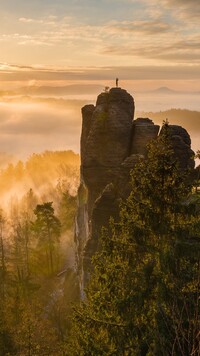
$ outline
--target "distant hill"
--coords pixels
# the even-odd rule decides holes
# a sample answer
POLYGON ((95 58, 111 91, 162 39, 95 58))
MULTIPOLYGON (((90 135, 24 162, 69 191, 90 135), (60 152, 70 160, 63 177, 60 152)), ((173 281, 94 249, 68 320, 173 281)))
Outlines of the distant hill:
POLYGON ((152 91, 153 93, 157 93, 170 94, 177 93, 177 92, 167 87, 161 87, 159 88, 158 88, 152 91))
POLYGON ((148 117, 154 120, 154 122, 158 123, 162 123, 162 121, 168 119, 169 123, 174 124, 180 125, 184 127, 189 131, 193 131, 200 132, 200 112, 198 111, 192 111, 184 109, 173 109, 172 107, 172 109, 164 111, 156 112, 137 112, 136 114, 137 116, 148 117))
POLYGON ((169 95, 173 94, 176 95, 199 95, 200 93, 199 91, 194 91, 196 92, 192 91, 193 92, 189 91, 181 91, 173 90, 167 87, 160 87, 154 90, 148 91, 146 93, 152 94, 169 95))

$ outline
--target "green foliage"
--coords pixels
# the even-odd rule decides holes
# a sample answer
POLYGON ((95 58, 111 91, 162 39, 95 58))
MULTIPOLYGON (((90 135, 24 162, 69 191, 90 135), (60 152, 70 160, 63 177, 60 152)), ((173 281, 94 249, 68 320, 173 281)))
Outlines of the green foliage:
POLYGON ((59 351, 60 348, 57 340, 56 331, 53 327, 52 323, 48 319, 43 317, 41 307, 39 304, 34 305, 34 309, 31 304, 26 305, 22 305, 22 309, 17 329, 14 335, 14 341, 17 346, 17 350, 16 355, 33 355, 38 356, 43 355, 53 354, 62 355, 59 351))
POLYGON ((74 272, 68 268, 71 261, 73 234, 72 228, 76 202, 75 196, 78 177, 78 165, 79 157, 71 152, 47 152, 42 155, 33 155, 26 164, 11 165, 0 173, 1 201, 6 190, 6 198, 10 194, 9 189, 15 190, 18 198, 13 199, 6 212, 0 211, 0 356, 33 355, 64 355, 63 348, 70 326, 71 302, 77 300, 78 296, 77 280, 74 272), (49 198, 54 201, 49 203, 49 198))
MULTIPOLYGON (((17 213, 17 209, 12 216, 11 225, 1 215, 0 220, 0 332, 0 356, 11 355, 63 355, 63 346, 70 327, 71 302, 77 300, 78 296, 78 287, 76 277, 73 271, 66 267, 66 255, 62 267, 66 269, 60 273, 60 266, 56 261, 61 258, 61 250, 58 250, 61 225, 54 213, 51 201, 40 205, 38 204, 34 210, 35 219, 31 221, 30 217, 34 218, 30 211, 22 214, 17 213), (51 256, 53 261, 52 270, 50 268, 51 256), (43 253, 45 250, 50 254, 43 253), (9 232, 9 242, 8 239, 8 230, 9 232)), ((67 211, 67 199, 64 205, 67 211)), ((27 197, 32 197, 32 192, 27 197)), ((32 205, 32 198, 30 200, 32 205)))
POLYGON ((36 215, 36 219, 34 223, 32 223, 32 229, 38 242, 38 246, 42 252, 43 250, 46 255, 49 274, 55 272, 56 268, 55 264, 56 260, 56 255, 55 255, 57 244, 58 244, 61 232, 61 224, 58 218, 54 214, 54 210, 52 206, 53 202, 46 202, 48 203, 38 204, 35 209, 34 214, 36 215))
POLYGON ((132 172, 132 191, 126 202, 122 204, 119 223, 111 222, 110 228, 112 232, 103 231, 101 239, 101 248, 94 258, 94 271, 87 289, 85 300, 75 311, 69 354, 76 355, 198 355, 200 342, 199 337, 199 312, 198 308, 200 264, 200 221, 197 206, 190 197, 192 189, 187 178, 189 173, 180 171, 168 138, 168 127, 166 123, 163 135, 149 145, 147 160, 140 160, 132 172))
POLYGON ((71 195, 70 195, 68 191, 64 192, 63 191, 62 196, 60 202, 58 211, 58 215, 62 225, 62 231, 65 231, 73 228, 74 221, 77 205, 77 198, 71 195))

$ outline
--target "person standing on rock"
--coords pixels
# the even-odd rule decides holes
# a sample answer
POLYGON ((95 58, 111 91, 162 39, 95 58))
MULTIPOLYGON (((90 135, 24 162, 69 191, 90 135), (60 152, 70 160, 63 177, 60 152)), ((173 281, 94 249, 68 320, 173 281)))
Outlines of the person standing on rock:
POLYGON ((116 87, 118 87, 118 84, 119 80, 120 79, 116 78, 116 87))

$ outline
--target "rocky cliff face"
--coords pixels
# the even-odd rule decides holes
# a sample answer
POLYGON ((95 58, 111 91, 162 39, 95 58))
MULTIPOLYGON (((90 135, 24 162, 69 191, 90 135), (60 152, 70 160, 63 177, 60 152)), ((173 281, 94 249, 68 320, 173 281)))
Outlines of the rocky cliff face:
MULTIPOLYGON (((184 170, 184 169, 189 168, 193 169, 195 164, 194 161, 194 153, 191 149, 191 141, 190 137, 188 133, 185 129, 180 126, 176 125, 169 125, 169 133, 171 137, 171 141, 174 152, 179 162, 180 168, 184 170)), ((162 129, 160 133, 161 135, 162 133, 162 129)))
MULTIPOLYGON (((119 211, 119 200, 127 197, 130 192, 129 183, 131 169, 133 168, 139 157, 146 155, 146 146, 150 141, 158 136, 159 130, 159 126, 154 124, 149 118, 139 118, 134 121, 134 101, 131 95, 121 88, 113 88, 108 92, 100 94, 97 99, 96 106, 92 105, 86 105, 82 110, 83 123, 82 124, 81 147, 81 180, 78 195, 78 207, 75 234, 75 238, 77 249, 77 261, 80 279, 81 291, 88 278, 91 264, 91 258, 97 249, 98 239, 102 226, 107 226, 111 216, 117 219, 119 211)), ((194 165, 191 159, 192 152, 190 146, 190 138, 187 132, 179 126, 170 126, 172 141, 174 148, 183 168, 194 165)))

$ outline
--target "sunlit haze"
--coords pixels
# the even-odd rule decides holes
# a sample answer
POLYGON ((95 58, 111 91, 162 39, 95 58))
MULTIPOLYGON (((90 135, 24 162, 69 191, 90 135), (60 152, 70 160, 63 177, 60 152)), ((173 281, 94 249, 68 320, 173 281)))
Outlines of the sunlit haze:
MULTIPOLYGON (((38 1, 13 0, 1 2, 0 9, 1 20, 0 39, 1 46, 0 59, 0 151, 15 154, 22 158, 27 157, 33 152, 40 152, 46 149, 73 149, 78 153, 81 122, 80 108, 87 103, 94 103, 97 95, 107 86, 111 87, 115 85, 115 78, 119 77, 119 84, 134 96, 137 112, 155 112, 176 108, 200 111, 199 97, 200 69, 199 23, 200 5, 199 0, 139 0, 72 0, 48 0, 38 1)), ((194 149, 198 148, 197 142, 199 133, 191 120, 186 126, 192 136, 194 149)), ((168 117, 173 123, 175 119, 168 117)))

